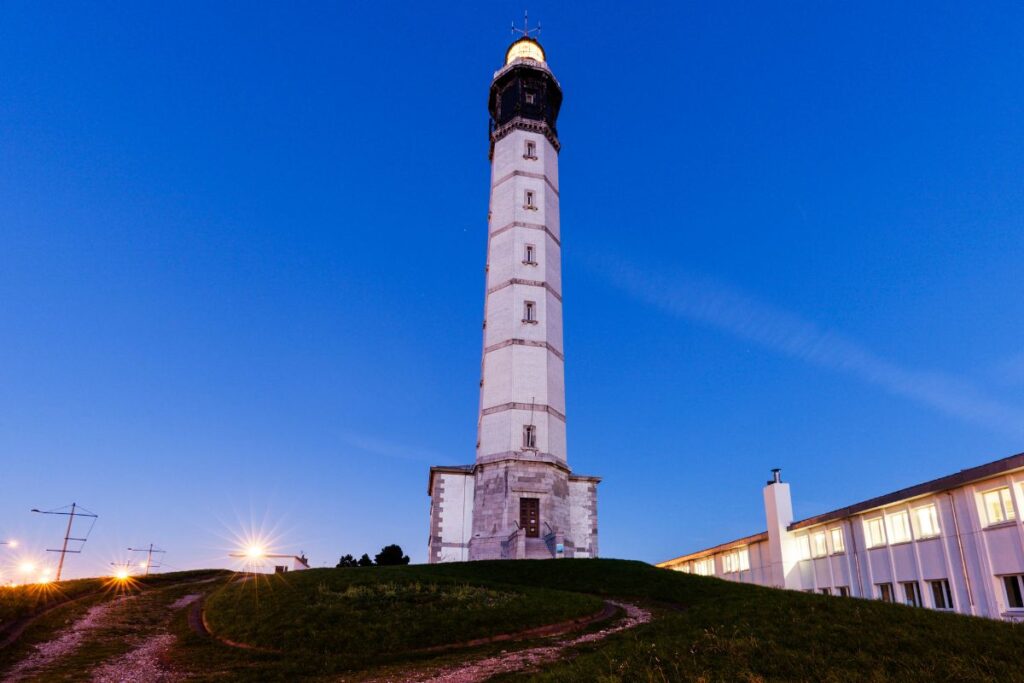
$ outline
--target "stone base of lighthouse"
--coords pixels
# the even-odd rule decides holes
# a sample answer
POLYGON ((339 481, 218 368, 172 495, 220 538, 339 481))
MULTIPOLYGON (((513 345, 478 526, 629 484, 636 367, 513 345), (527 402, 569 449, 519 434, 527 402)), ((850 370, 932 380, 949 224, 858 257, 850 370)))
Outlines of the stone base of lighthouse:
POLYGON ((505 459, 462 467, 432 467, 430 477, 431 513, 428 561, 432 563, 451 561, 502 559, 592 558, 598 556, 597 537, 597 477, 574 475, 561 463, 542 460, 505 459))

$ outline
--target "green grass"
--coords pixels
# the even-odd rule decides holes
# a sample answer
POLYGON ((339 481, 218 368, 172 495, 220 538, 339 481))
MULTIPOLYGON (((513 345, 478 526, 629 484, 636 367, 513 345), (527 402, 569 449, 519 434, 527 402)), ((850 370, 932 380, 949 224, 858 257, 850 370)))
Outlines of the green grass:
POLYGON ((423 567, 385 567, 379 568, 319 569, 265 577, 257 581, 236 582, 214 593, 205 604, 209 628, 222 637, 319 661, 323 671, 333 671, 385 661, 417 650, 527 629, 594 613, 601 609, 602 600, 581 593, 497 582, 480 575, 465 579, 423 575, 423 567))
MULTIPOLYGON (((177 657, 194 655, 228 679, 285 679, 289 676, 324 677, 350 666, 365 666, 382 659, 377 655, 536 625, 540 616, 556 621, 568 614, 572 604, 563 593, 612 597, 639 602, 655 611, 654 622, 583 647, 539 673, 521 674, 517 678, 564 681, 1024 681, 1024 629, 1011 624, 871 601, 781 591, 657 569, 639 562, 608 560, 566 560, 469 563, 393 568, 319 570, 288 575, 288 580, 261 584, 258 594, 241 584, 217 595, 210 605, 215 628, 225 628, 241 640, 284 648, 284 654, 244 653, 187 639, 177 657), (485 587, 493 608, 467 608, 457 595, 475 595, 471 587, 485 587)), ((406 667, 434 664, 434 657, 406 660, 406 667)), ((446 656, 447 663, 471 653, 446 656)), ((519 647, 508 643, 490 651, 519 647)))

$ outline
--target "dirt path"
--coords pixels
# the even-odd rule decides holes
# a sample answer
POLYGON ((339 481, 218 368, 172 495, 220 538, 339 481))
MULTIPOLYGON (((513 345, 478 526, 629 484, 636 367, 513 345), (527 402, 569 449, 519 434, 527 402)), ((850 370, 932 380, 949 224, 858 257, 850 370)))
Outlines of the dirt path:
POLYGON ((631 604, 608 601, 625 611, 626 616, 616 623, 601 630, 558 641, 549 645, 502 653, 498 655, 464 662, 460 664, 433 671, 406 672, 377 679, 376 683, 388 683, 402 681, 414 681, 418 683, 476 683, 500 674, 521 672, 551 663, 564 657, 569 649, 585 643, 600 641, 614 634, 649 622, 652 616, 649 611, 631 604))
POLYGON ((183 674, 169 669, 160 658, 174 643, 176 638, 168 631, 173 614, 203 597, 198 585, 207 581, 178 584, 119 597, 93 606, 81 617, 63 629, 51 640, 37 644, 29 654, 2 675, 4 681, 90 680, 96 683, 170 683, 186 679, 183 674))

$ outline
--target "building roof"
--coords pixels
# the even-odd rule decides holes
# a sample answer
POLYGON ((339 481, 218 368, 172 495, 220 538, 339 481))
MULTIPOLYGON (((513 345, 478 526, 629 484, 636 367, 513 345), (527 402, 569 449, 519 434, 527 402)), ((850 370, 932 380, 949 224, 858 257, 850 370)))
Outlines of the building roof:
POLYGON ((431 466, 428 479, 428 496, 432 495, 433 481, 435 473, 443 473, 469 475, 473 472, 475 465, 457 465, 455 466, 431 466))
POLYGON ((959 472, 870 499, 812 517, 794 522, 787 528, 793 530, 809 527, 843 518, 901 501, 941 492, 1011 471, 1024 468, 1024 453, 1019 453, 1002 459, 959 471, 959 472))
MULTIPOLYGON (((861 513, 902 501, 941 492, 1012 471, 1024 468, 1024 452, 971 468, 965 469, 958 472, 828 512, 791 523, 787 529, 794 530, 814 526, 861 513)), ((665 567, 732 548, 767 540, 767 531, 658 563, 657 567, 665 567)))
POLYGON ((721 551, 765 541, 768 539, 767 531, 738 539, 709 548, 658 563, 656 567, 666 567, 693 559, 713 554, 721 551))

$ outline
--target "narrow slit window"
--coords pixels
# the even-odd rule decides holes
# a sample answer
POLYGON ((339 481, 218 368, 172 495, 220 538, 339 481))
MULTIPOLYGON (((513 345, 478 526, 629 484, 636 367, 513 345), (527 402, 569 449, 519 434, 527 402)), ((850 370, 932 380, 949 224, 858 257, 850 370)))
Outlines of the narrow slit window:
POLYGON ((535 425, 525 425, 523 428, 523 447, 526 449, 537 449, 537 437, 535 425))
POLYGON ((524 158, 529 159, 537 159, 536 148, 536 142, 531 140, 526 140, 525 145, 524 158))
POLYGON ((536 249, 535 245, 531 244, 526 244, 524 248, 524 254, 523 263, 529 265, 537 265, 536 256, 536 249))
POLYGON ((523 322, 528 323, 536 323, 537 321, 536 303, 531 301, 524 302, 523 318, 523 322))
POLYGON ((525 190, 525 201, 524 206, 528 209, 534 210, 537 208, 536 201, 536 196, 534 190, 525 190))

